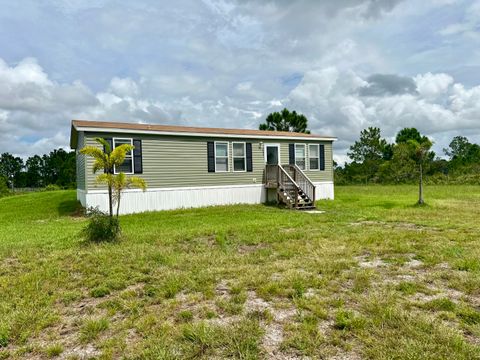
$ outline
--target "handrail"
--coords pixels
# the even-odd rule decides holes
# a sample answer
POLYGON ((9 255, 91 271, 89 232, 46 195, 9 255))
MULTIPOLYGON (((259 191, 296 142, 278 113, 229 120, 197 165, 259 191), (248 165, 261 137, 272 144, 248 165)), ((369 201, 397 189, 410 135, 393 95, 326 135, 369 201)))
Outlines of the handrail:
POLYGON ((280 164, 276 165, 271 165, 267 164, 266 167, 266 182, 273 181, 278 183, 279 179, 278 175, 280 172, 284 173, 287 178, 291 182, 297 187, 299 187, 297 183, 295 181, 288 173, 280 164), (275 170, 276 177, 274 178, 271 177, 272 173, 274 172, 269 169, 275 169, 276 171, 275 170))
POLYGON ((289 204, 290 208, 292 205, 296 208, 297 208, 299 199, 299 192, 301 189, 297 183, 296 182, 281 165, 278 165, 278 179, 279 187, 281 184, 284 189, 284 191, 289 192, 294 201, 294 204, 289 204), (293 185, 293 194, 289 191, 287 189, 285 181, 283 179, 285 178, 288 183, 288 185, 293 185))
POLYGON ((296 170, 296 171, 300 172, 300 174, 304 177, 306 181, 310 183, 310 185, 315 186, 308 176, 295 164, 293 165, 296 170))
POLYGON ((280 171, 284 173, 289 180, 296 188, 300 188, 298 184, 296 182, 281 165, 277 165, 280 171))
POLYGON ((272 165, 266 164, 265 173, 265 183, 267 186, 274 186, 282 190, 285 194, 280 196, 289 196, 290 200, 287 202, 289 206, 297 208, 301 200, 307 196, 310 201, 315 202, 315 194, 316 188, 312 181, 308 177, 298 166, 289 164, 285 165, 272 165), (299 196, 302 192, 302 198, 299 196), (293 170, 293 175, 290 174, 293 170))
POLYGON ((309 200, 315 201, 316 195, 316 188, 312 181, 309 178, 296 164, 291 164, 289 165, 288 165, 290 169, 294 171, 294 177, 295 181, 299 182, 300 185, 305 194, 311 199, 309 200))

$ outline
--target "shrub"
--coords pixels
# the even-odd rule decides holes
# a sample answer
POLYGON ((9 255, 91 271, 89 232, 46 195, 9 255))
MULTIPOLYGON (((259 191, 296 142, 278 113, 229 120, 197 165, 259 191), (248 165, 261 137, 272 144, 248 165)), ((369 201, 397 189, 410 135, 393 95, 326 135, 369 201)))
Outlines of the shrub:
POLYGON ((88 225, 84 228, 83 233, 86 239, 91 242, 110 242, 114 241, 118 239, 120 234, 120 227, 118 218, 112 217, 96 208, 88 208, 89 221, 88 225))
POLYGON ((61 187, 55 184, 50 184, 45 187, 45 191, 56 191, 61 190, 61 187))

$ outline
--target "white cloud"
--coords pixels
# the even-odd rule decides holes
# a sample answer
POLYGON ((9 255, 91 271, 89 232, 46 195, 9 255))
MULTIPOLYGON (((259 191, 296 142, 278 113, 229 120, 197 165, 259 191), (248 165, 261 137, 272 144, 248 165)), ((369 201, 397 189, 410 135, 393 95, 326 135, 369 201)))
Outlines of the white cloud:
POLYGON ((138 86, 132 79, 128 78, 121 78, 115 77, 110 81, 109 91, 113 94, 122 97, 133 97, 138 96, 139 92, 138 86))
POLYGON ((57 107, 59 103, 72 109, 83 108, 97 104, 95 98, 88 88, 79 81, 76 81, 71 84, 59 84, 49 79, 47 74, 43 70, 34 58, 26 58, 14 66, 8 66, 4 60, 0 58, 0 109, 9 110, 20 110, 32 112, 43 112, 54 111, 57 107))
MULTIPOLYGON (((409 80, 416 84, 416 92, 379 91, 373 96, 362 96, 362 91, 370 86, 369 81, 384 81, 383 85, 394 90, 396 80, 403 86, 408 82, 405 77, 376 75, 365 77, 352 70, 344 71, 334 66, 311 70, 305 73, 301 81, 282 99, 249 100, 248 98, 224 96, 215 101, 208 98, 194 99, 187 96, 162 102, 161 97, 154 99, 142 95, 151 84, 141 79, 137 81, 130 78, 113 78, 105 90, 95 93, 77 80, 69 84, 54 82, 35 59, 27 59, 9 67, 0 59, 0 77, 4 82, 0 112, 0 148, 22 156, 51 151, 52 147, 67 146, 69 133, 69 121, 73 118, 143 122, 189 124, 203 126, 214 126, 256 128, 268 113, 286 107, 305 113, 310 120, 310 127, 313 132, 337 136, 341 140, 337 145, 337 160, 343 160, 348 144, 356 140, 360 131, 369 126, 379 126, 386 138, 392 138, 401 127, 416 127, 424 133, 446 141, 442 135, 454 131, 464 131, 474 135, 480 132, 480 86, 467 88, 462 83, 455 83, 450 75, 443 73, 435 74, 431 73, 419 74, 409 80)), ((257 92, 255 82, 245 81, 236 84, 237 92, 257 92)), ((437 145, 445 148, 445 142, 437 145)))
POLYGON ((268 113, 287 107, 307 114, 313 131, 339 136, 336 153, 342 157, 349 143, 357 138, 360 130, 368 126, 380 126, 385 136, 392 137, 402 126, 414 126, 444 142, 446 135, 458 130, 475 136, 479 131, 479 88, 475 86, 475 71, 466 71, 468 80, 457 80, 464 66, 478 64, 480 53, 473 39, 479 16, 474 3, 452 0, 435 0, 431 2, 358 0, 268 0, 179 0, 169 6, 162 6, 155 0, 128 2, 105 0, 39 2, 27 0, 23 6, 14 2, 6 3, 0 16, 2 56, 8 60, 29 56, 17 64, 0 60, 0 149, 23 155, 49 150, 69 138, 69 120, 73 118, 185 124, 203 126, 238 127, 256 128, 268 113), (430 16, 442 23, 419 21, 430 16), (466 15, 459 22, 458 13, 464 10, 466 15), (451 26, 441 37, 438 32, 451 26), (450 17, 454 6, 460 10, 450 17))
POLYGON ((449 87, 453 84, 454 80, 450 75, 442 73, 436 74, 429 73, 424 74, 420 74, 414 77, 415 82, 417 87, 417 90, 421 96, 430 99, 436 99, 438 96, 445 95, 449 87))
MULTIPOLYGON (((310 127, 314 132, 332 134, 340 138, 344 143, 340 146, 337 159, 342 160, 347 146, 357 139, 361 130, 369 126, 380 127, 384 136, 391 139, 402 127, 415 127, 427 135, 440 138, 442 142, 435 146, 441 156, 441 149, 447 145, 442 134, 456 132, 472 134, 474 140, 479 141, 480 129, 480 85, 467 89, 462 84, 454 83, 453 78, 447 74, 419 74, 412 79, 417 85, 416 93, 392 94, 386 93, 380 96, 359 96, 359 92, 369 83, 354 72, 341 72, 334 67, 324 69, 313 70, 305 75, 303 80, 290 94, 285 101, 287 107, 294 108, 305 113, 311 121, 310 127)), ((404 81, 400 76, 397 81, 404 81)))

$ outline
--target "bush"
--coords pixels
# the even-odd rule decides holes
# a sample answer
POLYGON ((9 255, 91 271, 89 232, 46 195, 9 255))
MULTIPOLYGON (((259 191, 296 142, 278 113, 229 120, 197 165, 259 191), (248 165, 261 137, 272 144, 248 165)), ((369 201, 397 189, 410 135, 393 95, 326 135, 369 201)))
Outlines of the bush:
POLYGON ((85 229, 84 227, 83 233, 86 239, 91 242, 110 242, 114 241, 118 239, 120 234, 120 229, 119 220, 115 217, 111 217, 107 214, 101 211, 97 208, 88 208, 89 222, 85 229))
POLYGON ((55 184, 50 184, 45 187, 45 191, 56 191, 61 190, 61 187, 55 184))

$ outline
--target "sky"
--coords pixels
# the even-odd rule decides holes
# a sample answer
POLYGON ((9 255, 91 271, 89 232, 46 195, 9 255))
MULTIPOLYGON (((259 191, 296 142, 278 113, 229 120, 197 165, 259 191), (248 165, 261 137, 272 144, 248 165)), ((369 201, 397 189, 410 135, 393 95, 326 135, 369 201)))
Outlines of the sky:
POLYGON ((391 141, 402 127, 415 127, 432 139, 438 156, 456 134, 466 136, 473 142, 480 142, 480 1, 446 0, 182 0, 169 1, 147 0, 123 1, 101 0, 0 0, 0 153, 9 152, 22 157, 46 153, 59 146, 68 149, 71 119, 78 119, 254 129, 272 112, 285 107, 307 115, 312 133, 338 137, 334 147, 335 159, 340 163, 346 161, 348 148, 359 136, 361 130, 370 126, 380 127, 384 137, 391 141))

